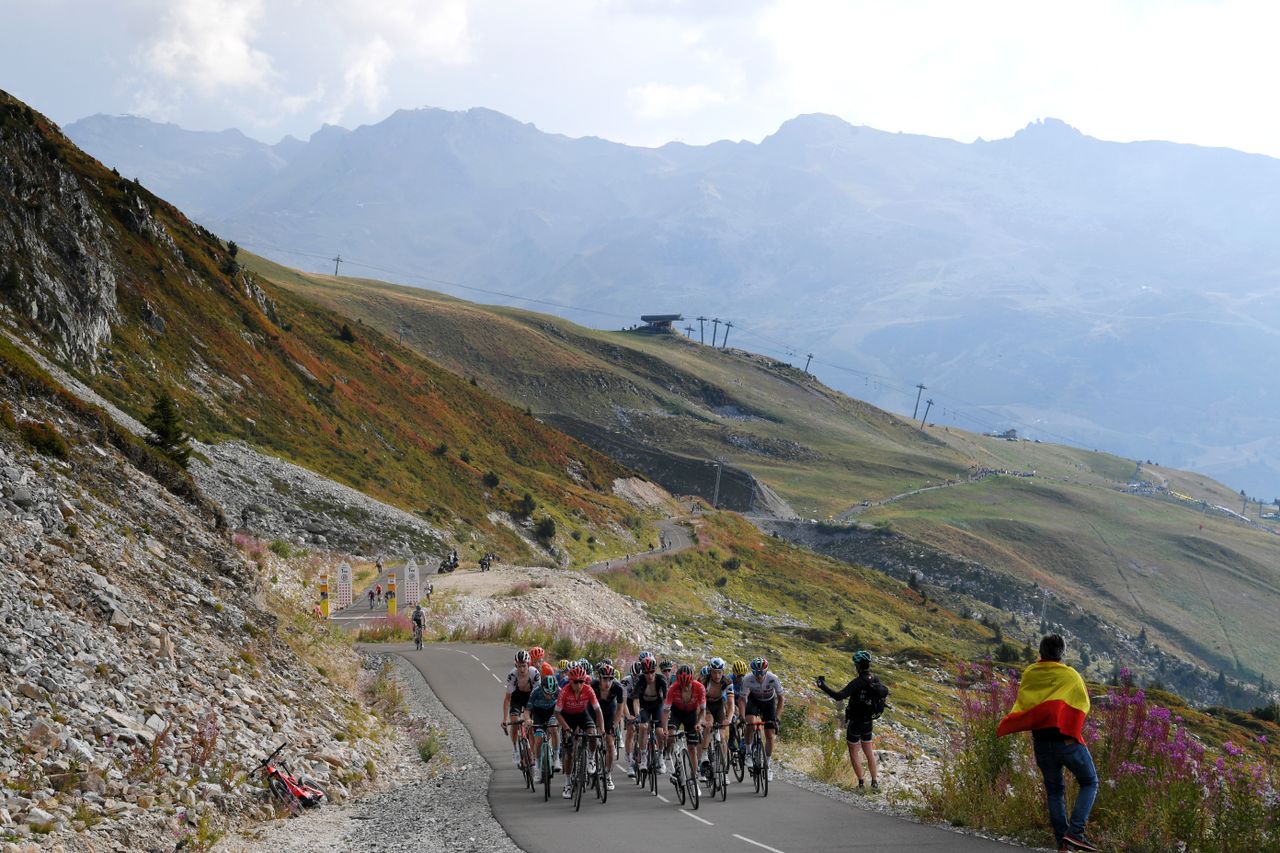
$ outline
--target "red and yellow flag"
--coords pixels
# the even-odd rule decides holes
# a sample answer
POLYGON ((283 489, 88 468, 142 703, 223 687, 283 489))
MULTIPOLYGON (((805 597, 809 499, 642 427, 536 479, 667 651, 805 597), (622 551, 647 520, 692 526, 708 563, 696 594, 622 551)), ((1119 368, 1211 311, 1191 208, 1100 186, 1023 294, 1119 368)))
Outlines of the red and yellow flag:
POLYGON ((1074 669, 1059 662, 1041 661, 1027 667, 1023 674, 1013 709, 999 724, 997 734, 1002 736, 1016 732, 1054 727, 1083 744, 1083 726, 1090 707, 1089 696, 1082 678, 1074 669))

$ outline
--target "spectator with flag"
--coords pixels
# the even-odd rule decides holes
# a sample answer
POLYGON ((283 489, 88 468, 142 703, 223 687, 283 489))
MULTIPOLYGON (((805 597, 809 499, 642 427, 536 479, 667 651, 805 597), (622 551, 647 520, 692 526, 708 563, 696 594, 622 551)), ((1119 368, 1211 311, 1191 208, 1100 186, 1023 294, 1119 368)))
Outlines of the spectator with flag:
POLYGON ((1091 706, 1086 686, 1078 672, 1061 662, 1066 644, 1060 635, 1052 634, 1042 638, 1039 649, 1039 661, 1029 666, 1023 673, 1014 707, 996 728, 999 736, 1024 731, 1032 731, 1035 759, 1044 779, 1050 819, 1059 851, 1074 850, 1092 851, 1099 849, 1089 841, 1084 832, 1098 789, 1098 780, 1091 754, 1084 742, 1083 727, 1091 706), (1069 822, 1066 815, 1064 768, 1072 772, 1080 787, 1069 822))

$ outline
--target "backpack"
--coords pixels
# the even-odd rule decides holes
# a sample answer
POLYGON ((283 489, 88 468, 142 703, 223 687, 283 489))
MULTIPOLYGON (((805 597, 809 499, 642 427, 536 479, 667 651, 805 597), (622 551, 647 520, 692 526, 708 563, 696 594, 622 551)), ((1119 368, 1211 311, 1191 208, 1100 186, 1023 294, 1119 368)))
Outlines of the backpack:
POLYGON ((879 719, 886 707, 886 701, 889 694, 888 688, 874 675, 867 675, 868 686, 859 692, 859 703, 867 719, 874 720, 879 719))

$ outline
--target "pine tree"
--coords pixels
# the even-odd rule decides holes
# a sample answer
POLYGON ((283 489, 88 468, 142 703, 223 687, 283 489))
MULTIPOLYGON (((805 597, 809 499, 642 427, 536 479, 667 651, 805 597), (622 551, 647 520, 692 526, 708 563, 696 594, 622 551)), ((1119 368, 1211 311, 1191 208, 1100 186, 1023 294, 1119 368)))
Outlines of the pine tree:
POLYGON ((349 325, 344 323, 341 328, 340 334, 339 336, 341 340, 347 343, 354 343, 356 339, 349 325))
POLYGON ((147 442, 158 449, 178 465, 185 469, 188 465, 191 450, 188 437, 184 430, 176 403, 168 393, 163 393, 157 397, 149 414, 144 422, 151 433, 147 438, 147 442))

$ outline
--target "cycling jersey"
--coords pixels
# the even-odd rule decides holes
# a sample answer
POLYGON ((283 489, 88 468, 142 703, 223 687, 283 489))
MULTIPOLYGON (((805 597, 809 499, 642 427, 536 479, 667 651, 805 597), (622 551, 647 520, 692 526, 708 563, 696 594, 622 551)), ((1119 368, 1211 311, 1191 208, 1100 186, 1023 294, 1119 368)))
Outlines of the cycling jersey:
POLYGON ((664 703, 664 707, 669 709, 673 708, 682 712, 693 711, 706 704, 706 690, 699 681, 692 681, 688 700, 685 699, 683 689, 677 685, 667 691, 664 703))
POLYGON ((735 692, 733 682, 728 675, 722 674, 718 680, 712 679, 709 675, 707 680, 699 682, 706 688, 707 704, 720 702, 727 696, 732 701, 735 692))
POLYGON ((601 691, 601 681, 598 679, 591 682, 591 687, 596 694, 598 702, 602 710, 613 711, 619 703, 624 702, 625 692, 622 687, 616 680, 612 682, 607 693, 601 691))
POLYGON ((588 708, 599 707, 599 703, 595 693, 589 684, 583 683, 580 691, 575 697, 572 687, 567 687, 560 690, 559 697, 556 704, 556 710, 566 716, 585 713, 588 708))
POLYGON ((521 688, 518 668, 514 668, 509 672, 506 685, 506 691, 508 694, 515 693, 528 693, 538 686, 538 681, 540 677, 532 667, 528 667, 525 672, 525 686, 521 688))
POLYGON ((650 676, 641 675, 638 680, 634 682, 630 700, 639 702, 643 706, 653 707, 661 704, 668 690, 667 680, 661 675, 656 673, 650 676))
POLYGON ((549 694, 540 687, 531 692, 527 701, 527 705, 533 709, 551 710, 557 707, 560 691, 559 689, 549 694))
POLYGON ((762 677, 758 677, 753 673, 749 673, 743 678, 741 695, 745 694, 748 699, 757 703, 770 702, 783 694, 783 689, 780 681, 776 675, 771 672, 766 672, 762 677))

